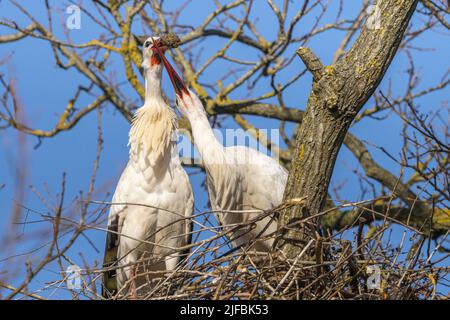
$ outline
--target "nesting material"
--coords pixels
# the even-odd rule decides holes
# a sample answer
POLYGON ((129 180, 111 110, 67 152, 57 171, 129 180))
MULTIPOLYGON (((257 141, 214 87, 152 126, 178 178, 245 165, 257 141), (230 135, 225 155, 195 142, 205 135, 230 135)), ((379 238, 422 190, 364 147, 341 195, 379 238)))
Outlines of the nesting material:
POLYGON ((168 34, 163 34, 160 38, 161 44, 170 48, 176 48, 180 45, 181 41, 179 37, 174 33, 166 33, 168 34))

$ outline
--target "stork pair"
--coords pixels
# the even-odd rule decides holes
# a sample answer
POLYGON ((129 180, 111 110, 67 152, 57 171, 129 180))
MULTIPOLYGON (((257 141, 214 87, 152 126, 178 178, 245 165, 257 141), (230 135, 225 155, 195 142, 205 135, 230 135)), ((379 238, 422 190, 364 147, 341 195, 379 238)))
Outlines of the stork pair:
POLYGON ((273 242, 264 236, 276 232, 276 224, 270 215, 260 219, 248 209, 270 209, 281 203, 288 172, 275 160, 253 149, 242 146, 224 147, 216 138, 210 125, 202 103, 195 93, 188 89, 163 54, 168 48, 159 37, 151 37, 144 42, 142 55, 145 80, 145 103, 136 112, 129 135, 130 154, 128 163, 117 185, 109 215, 104 264, 106 271, 104 279, 104 296, 114 292, 123 295, 130 293, 135 296, 149 291, 149 284, 154 278, 161 277, 161 272, 176 269, 189 246, 192 231, 193 195, 188 176, 182 167, 174 137, 176 133, 176 115, 163 96, 161 88, 162 68, 166 68, 175 91, 177 108, 190 121, 194 142, 202 159, 206 174, 206 183, 212 208, 222 226, 229 231, 228 236, 234 246, 242 246, 257 238, 252 249, 259 251, 269 251, 273 242), (227 229, 231 225, 236 226, 253 220, 255 227, 250 230, 236 228, 227 229))

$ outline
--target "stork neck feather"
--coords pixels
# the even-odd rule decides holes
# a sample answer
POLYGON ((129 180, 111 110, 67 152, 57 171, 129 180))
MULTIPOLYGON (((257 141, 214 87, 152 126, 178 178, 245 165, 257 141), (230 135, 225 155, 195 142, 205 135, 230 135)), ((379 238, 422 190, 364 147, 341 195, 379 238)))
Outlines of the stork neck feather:
POLYGON ((151 72, 147 71, 146 78, 146 89, 145 102, 143 106, 137 110, 132 122, 132 126, 129 134, 130 156, 133 160, 139 161, 145 158, 149 160, 152 165, 159 160, 171 155, 171 148, 175 145, 174 140, 174 136, 176 128, 176 117, 175 113, 167 104, 162 95, 161 86, 161 77, 155 72, 151 72))
POLYGON ((159 100, 163 101, 161 84, 162 78, 162 66, 152 66, 145 70, 144 74, 145 80, 145 104, 149 103, 150 105, 154 100, 159 100))
POLYGON ((224 163, 224 152, 225 150, 222 144, 218 141, 210 124, 207 117, 206 113, 203 108, 203 106, 196 106, 197 110, 191 110, 188 114, 189 121, 191 125, 192 129, 193 138, 196 146, 200 154, 205 165, 212 164, 219 164, 224 163))

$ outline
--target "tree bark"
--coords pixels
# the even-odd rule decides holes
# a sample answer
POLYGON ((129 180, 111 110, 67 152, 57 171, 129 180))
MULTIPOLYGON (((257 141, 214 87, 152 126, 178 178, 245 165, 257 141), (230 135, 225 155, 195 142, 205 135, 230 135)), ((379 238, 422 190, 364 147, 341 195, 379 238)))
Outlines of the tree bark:
POLYGON ((329 184, 337 156, 349 127, 357 114, 381 81, 399 46, 418 0, 379 0, 375 8, 374 17, 366 23, 357 39, 351 48, 335 65, 324 67, 317 57, 307 48, 300 48, 297 52, 313 76, 313 83, 306 110, 296 140, 296 148, 284 196, 286 203, 293 199, 304 199, 303 204, 290 206, 280 212, 280 236, 278 244, 289 258, 297 256, 307 239, 315 236, 319 224, 317 219, 311 219, 311 224, 296 225, 300 219, 318 214, 325 206, 329 184))

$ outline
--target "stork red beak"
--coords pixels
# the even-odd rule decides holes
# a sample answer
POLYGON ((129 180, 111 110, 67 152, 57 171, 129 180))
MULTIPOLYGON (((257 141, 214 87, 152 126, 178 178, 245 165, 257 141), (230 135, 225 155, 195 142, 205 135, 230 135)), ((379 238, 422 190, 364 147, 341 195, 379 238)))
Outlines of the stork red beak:
POLYGON ((162 47, 159 47, 159 44, 154 44, 154 48, 160 57, 168 73, 170 79, 174 88, 176 95, 177 95, 181 98, 183 94, 187 94, 189 97, 189 92, 186 87, 184 83, 179 76, 167 59, 165 57, 162 51, 162 47))

